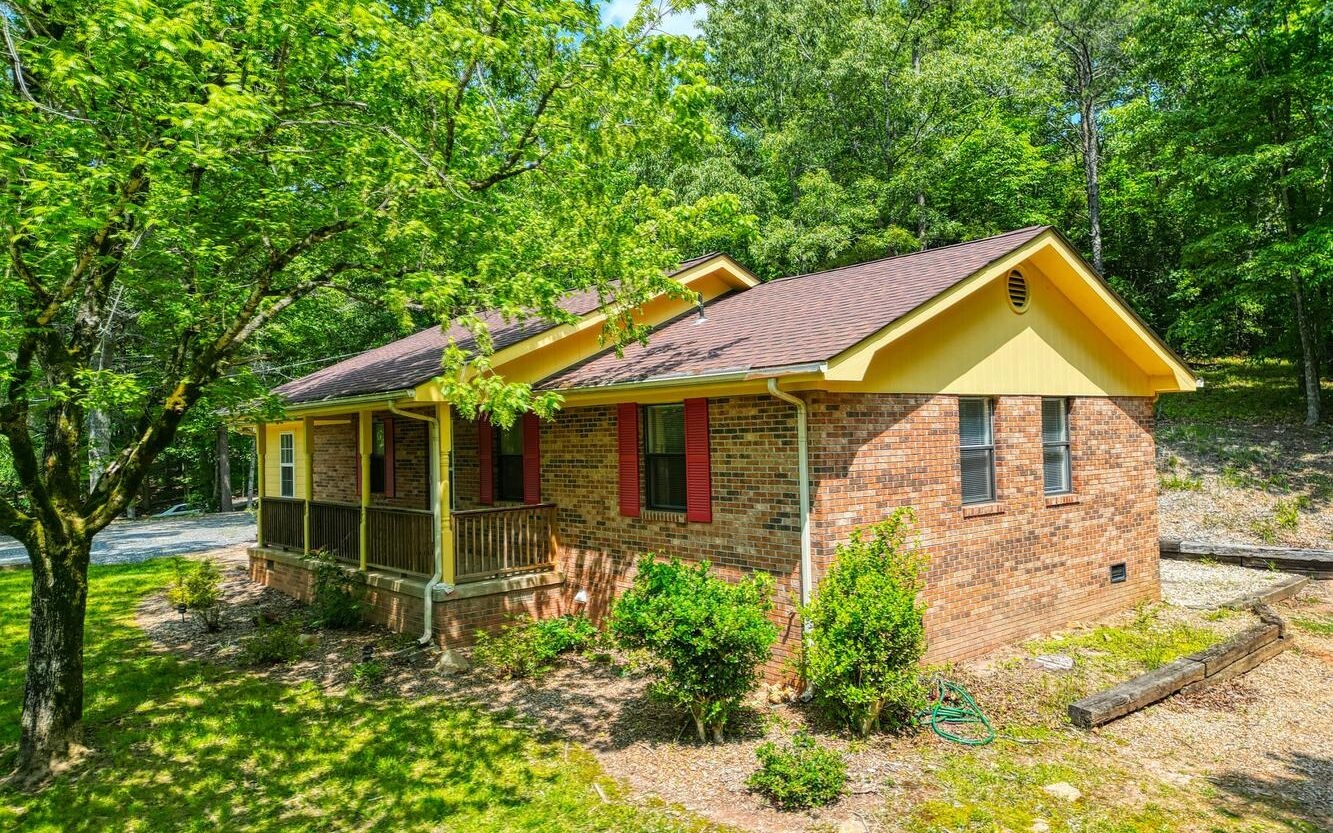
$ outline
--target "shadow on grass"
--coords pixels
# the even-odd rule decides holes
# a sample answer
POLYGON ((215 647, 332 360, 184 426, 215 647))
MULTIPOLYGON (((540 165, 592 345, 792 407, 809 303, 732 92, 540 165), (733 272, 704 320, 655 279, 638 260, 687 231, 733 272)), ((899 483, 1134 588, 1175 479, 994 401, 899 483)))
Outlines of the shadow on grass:
MULTIPOLYGON (((288 686, 237 671, 153 653, 132 618, 139 597, 165 585, 171 572, 167 561, 93 570, 87 656, 87 729, 93 758, 37 794, 0 794, 0 829, 46 831, 180 830, 311 831, 669 829, 662 818, 616 801, 601 802, 591 788, 600 771, 588 753, 541 742, 493 717, 437 697, 368 699, 356 695, 330 696, 311 684, 288 686)), ((0 711, 17 717, 21 695, 26 623, 26 577, 0 576, 0 711)), ((12 765, 17 737, 17 720, 0 722, 0 766, 12 765)))
POLYGON ((1297 752, 1284 755, 1269 755, 1270 759, 1282 763, 1286 769, 1286 774, 1267 776, 1238 771, 1226 772, 1208 779, 1218 788, 1245 801, 1264 804, 1282 818, 1290 822, 1296 830, 1320 831, 1333 829, 1333 758, 1314 756, 1297 752))

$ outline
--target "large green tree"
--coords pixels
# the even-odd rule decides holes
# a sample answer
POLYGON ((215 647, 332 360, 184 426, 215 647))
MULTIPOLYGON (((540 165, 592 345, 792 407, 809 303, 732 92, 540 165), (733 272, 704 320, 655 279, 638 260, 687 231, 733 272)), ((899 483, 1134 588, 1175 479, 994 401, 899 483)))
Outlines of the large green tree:
POLYGON ((1308 425, 1321 419, 1320 378, 1324 352, 1333 340, 1333 106, 1333 24, 1326 4, 1312 0, 1225 3, 1214 0, 1173 0, 1140 21, 1136 53, 1142 93, 1136 105, 1136 142, 1126 143, 1141 166, 1158 178, 1157 200, 1185 216, 1176 223, 1183 236, 1175 292, 1183 307, 1171 330, 1175 338, 1213 351, 1234 349, 1243 340, 1275 347, 1299 361, 1308 425))
MULTIPOLYGON (((293 306, 328 291, 371 298, 391 308, 470 322, 482 337, 480 353, 452 355, 449 370, 485 369, 485 332, 474 313, 483 308, 560 317, 556 301, 567 290, 596 287, 623 310, 668 283, 663 270, 679 258, 684 229, 727 201, 688 206, 623 174, 625 160, 703 141, 708 88, 689 40, 649 35, 651 21, 640 15, 627 28, 603 28, 594 0, 448 0, 438 3, 361 0, 0 0, 4 82, 0 87, 0 228, 4 243, 0 312, 0 431, 15 472, 0 500, 0 528, 22 541, 32 560, 31 630, 16 776, 26 782, 40 779, 81 744, 84 622, 90 540, 127 506, 153 462, 196 408, 232 406, 256 392, 248 361, 256 339, 293 306), (113 446, 93 487, 84 467, 89 413, 97 409, 125 413, 131 426, 113 446), (100 346, 115 309, 132 309, 139 338, 134 365, 98 362, 100 346)), ((489 395, 503 411, 532 404, 529 391, 492 380, 473 386, 468 406, 489 395)), ((638 335, 625 313, 609 339, 638 335)))

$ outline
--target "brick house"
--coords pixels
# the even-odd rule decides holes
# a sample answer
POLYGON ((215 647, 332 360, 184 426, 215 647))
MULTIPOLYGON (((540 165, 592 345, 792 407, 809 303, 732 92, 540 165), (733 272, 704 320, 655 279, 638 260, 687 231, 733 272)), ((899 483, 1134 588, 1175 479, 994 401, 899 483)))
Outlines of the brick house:
POLYGON ((1035 227, 956 245, 762 284, 724 254, 689 260, 674 275, 700 303, 661 296, 639 310, 654 335, 618 356, 597 343, 605 317, 594 294, 571 295, 563 302, 577 323, 491 320, 495 369, 507 378, 561 393, 564 405, 551 422, 528 415, 511 428, 464 419, 447 404, 434 380, 448 338, 466 346, 467 331, 432 328, 281 386, 287 421, 260 425, 261 517, 259 544, 251 551, 252 577, 295 595, 308 595, 311 579, 298 553, 321 548, 362 569, 375 619, 453 645, 516 611, 542 616, 583 608, 600 616, 646 551, 709 560, 727 574, 766 569, 777 581, 781 639, 773 669, 800 646, 796 603, 811 592, 850 530, 912 505, 930 561, 926 581, 928 660, 957 659, 1159 596, 1153 414, 1156 394, 1195 389, 1193 375, 1055 230, 1035 227))

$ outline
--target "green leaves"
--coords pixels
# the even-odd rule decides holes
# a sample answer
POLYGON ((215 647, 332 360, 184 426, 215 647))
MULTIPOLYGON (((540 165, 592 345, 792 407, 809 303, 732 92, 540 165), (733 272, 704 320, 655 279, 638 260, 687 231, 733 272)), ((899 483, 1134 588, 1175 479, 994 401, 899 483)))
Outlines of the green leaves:
POLYGON ((699 739, 722 741, 724 725, 741 700, 755 686, 779 632, 767 615, 772 606, 773 579, 767 573, 755 573, 732 584, 712 574, 708 561, 691 566, 675 558, 660 562, 651 555, 641 558, 633 586, 615 601, 608 629, 623 646, 644 649, 663 663, 654 690, 661 696, 691 711, 699 739))
POLYGON ((806 676, 821 704, 863 736, 885 720, 898 724, 910 719, 923 694, 917 675, 917 664, 925 650, 923 618, 925 607, 917 601, 925 559, 916 547, 913 511, 903 508, 872 527, 853 530, 847 543, 837 545, 833 564, 819 584, 814 600, 801 613, 811 629, 806 655, 806 676))

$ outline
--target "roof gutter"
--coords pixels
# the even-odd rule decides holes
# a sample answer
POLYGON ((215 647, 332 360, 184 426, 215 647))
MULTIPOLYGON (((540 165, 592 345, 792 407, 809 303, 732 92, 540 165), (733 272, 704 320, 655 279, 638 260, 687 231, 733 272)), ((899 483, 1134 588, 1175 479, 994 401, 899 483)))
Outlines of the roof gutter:
POLYGON ((385 403, 392 410, 391 401, 413 396, 415 392, 414 388, 395 390, 306 402, 288 404, 286 411, 297 412, 334 407, 334 408, 377 403, 385 403))
POLYGON ((423 590, 423 635, 418 641, 419 646, 429 645, 433 637, 433 591, 441 581, 443 573, 443 547, 441 507, 441 480, 439 447, 440 443, 440 424, 436 417, 400 410, 391 401, 387 407, 391 413, 406 418, 427 422, 429 427, 428 453, 430 454, 431 464, 436 473, 433 482, 431 502, 434 534, 434 570, 423 590))

